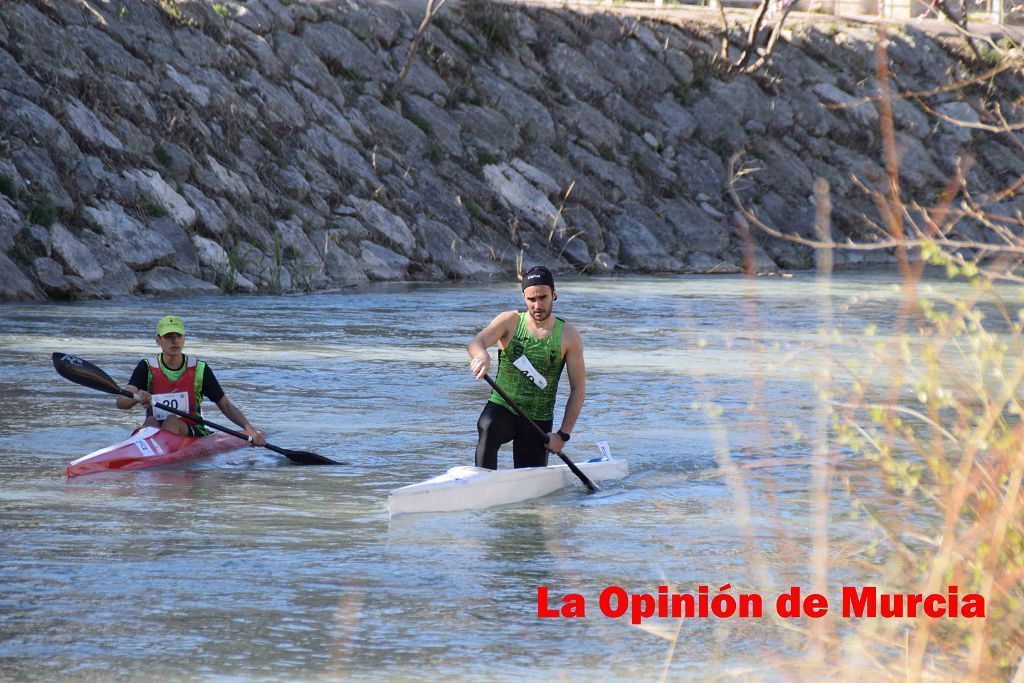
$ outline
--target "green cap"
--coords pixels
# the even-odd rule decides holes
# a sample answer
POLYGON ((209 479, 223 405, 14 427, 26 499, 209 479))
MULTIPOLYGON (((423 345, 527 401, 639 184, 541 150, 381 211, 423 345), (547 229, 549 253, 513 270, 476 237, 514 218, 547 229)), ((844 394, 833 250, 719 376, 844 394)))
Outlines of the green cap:
POLYGON ((169 333, 174 333, 185 334, 185 327, 181 318, 173 315, 167 315, 160 319, 157 325, 156 330, 158 336, 163 336, 169 333))

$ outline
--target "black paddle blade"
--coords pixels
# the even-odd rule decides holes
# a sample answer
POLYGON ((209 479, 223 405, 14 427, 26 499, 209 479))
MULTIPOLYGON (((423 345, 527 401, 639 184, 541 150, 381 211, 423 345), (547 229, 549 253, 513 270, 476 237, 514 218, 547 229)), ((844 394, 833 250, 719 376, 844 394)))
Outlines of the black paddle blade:
POLYGON ((117 383, 100 368, 81 358, 73 355, 54 352, 52 356, 52 362, 57 372, 62 376, 71 381, 81 385, 111 394, 120 394, 124 392, 117 383))
POLYGON ((292 450, 282 448, 269 444, 265 444, 264 447, 285 456, 294 462, 307 465, 334 465, 341 464, 326 457, 312 452, 292 450))
POLYGON ((286 454, 288 458, 297 463, 308 465, 336 465, 347 464, 338 462, 324 456, 315 453, 303 451, 288 450, 286 454))

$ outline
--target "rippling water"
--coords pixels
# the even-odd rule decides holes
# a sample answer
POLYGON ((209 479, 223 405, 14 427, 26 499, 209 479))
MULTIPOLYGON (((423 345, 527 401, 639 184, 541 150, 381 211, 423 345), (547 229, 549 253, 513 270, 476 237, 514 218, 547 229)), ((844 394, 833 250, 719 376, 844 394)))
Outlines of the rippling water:
MULTIPOLYGON (((472 461, 476 418, 489 392, 470 375, 464 345, 493 315, 521 304, 515 284, 410 285, 315 295, 0 306, 0 545, 0 678, 332 679, 337 678, 514 679, 522 676, 655 679, 667 664, 671 676, 775 676, 797 640, 766 620, 655 620, 680 642, 597 614, 597 593, 612 583, 632 592, 655 592, 663 582, 689 592, 700 584, 779 590, 808 580, 809 472, 797 463, 748 482, 753 519, 742 525, 743 504, 716 464, 715 437, 723 433, 728 455, 737 463, 809 454, 785 435, 788 421, 809 430, 816 401, 811 386, 826 294, 834 304, 835 326, 856 337, 868 324, 890 322, 899 299, 884 275, 837 276, 827 294, 806 274, 792 279, 689 277, 593 279, 561 282, 556 312, 580 327, 586 346, 589 397, 567 453, 580 459, 597 454, 594 441, 605 440, 631 464, 631 476, 592 496, 578 486, 536 501, 483 511, 389 519, 384 505, 388 491, 472 461), (349 464, 337 467, 298 467, 264 449, 245 449, 176 469, 63 478, 66 462, 125 437, 141 413, 115 410, 112 397, 66 382, 49 365, 53 350, 79 354, 125 383, 139 358, 157 351, 150 332, 161 314, 182 314, 189 329, 187 350, 208 360, 233 401, 281 447, 313 450, 349 464), (537 619, 536 596, 540 585, 588 598, 586 619, 537 619), (867 300, 846 311, 851 296, 867 300)), ((213 406, 209 418, 227 423, 213 406)), ((507 446, 499 465, 511 465, 507 446)))

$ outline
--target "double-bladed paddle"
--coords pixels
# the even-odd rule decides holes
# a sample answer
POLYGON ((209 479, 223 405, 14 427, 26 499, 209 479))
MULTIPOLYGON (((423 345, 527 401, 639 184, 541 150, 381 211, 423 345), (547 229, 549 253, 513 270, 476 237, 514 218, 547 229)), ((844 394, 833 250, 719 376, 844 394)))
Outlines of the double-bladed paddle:
MULTIPOLYGON (((547 441, 547 435, 517 404, 488 374, 484 374, 483 379, 522 417, 547 441)), ((563 452, 557 451, 552 451, 557 455, 582 482, 592 493, 600 490, 576 465, 573 461, 566 456, 563 452)))
MULTIPOLYGON (((120 387, 113 379, 97 366, 77 356, 53 352, 52 357, 53 365, 59 374, 72 382, 107 393, 136 398, 132 393, 120 387)), ((299 464, 316 465, 332 465, 341 464, 326 457, 312 452, 284 449, 267 443, 263 447, 280 454, 299 464)), ((211 428, 221 431, 252 443, 252 437, 242 432, 227 428, 161 403, 160 408, 176 415, 182 416, 211 428)))

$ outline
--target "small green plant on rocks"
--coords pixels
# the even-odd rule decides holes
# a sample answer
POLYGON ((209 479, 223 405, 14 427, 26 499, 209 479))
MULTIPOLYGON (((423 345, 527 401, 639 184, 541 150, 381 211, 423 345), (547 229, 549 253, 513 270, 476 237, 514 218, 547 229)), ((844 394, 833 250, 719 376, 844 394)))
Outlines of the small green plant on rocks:
POLYGON ((12 200, 16 200, 18 196, 18 192, 13 180, 8 176, 4 174, 0 174, 0 193, 12 200))
POLYGON ((47 203, 33 203, 29 208, 26 217, 31 223, 37 224, 49 228, 55 221, 58 214, 56 207, 47 203))
POLYGON ((415 125, 424 133, 429 136, 432 132, 432 127, 429 121, 423 117, 415 114, 409 114, 405 117, 415 125))

